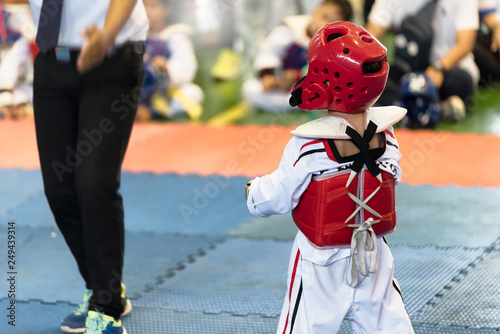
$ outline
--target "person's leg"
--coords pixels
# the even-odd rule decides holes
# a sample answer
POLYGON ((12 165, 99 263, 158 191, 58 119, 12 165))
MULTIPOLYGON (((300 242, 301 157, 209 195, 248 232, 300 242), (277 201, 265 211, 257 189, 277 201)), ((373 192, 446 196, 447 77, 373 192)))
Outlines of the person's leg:
POLYGON ((350 323, 353 333, 360 334, 414 334, 411 322, 405 308, 404 303, 397 280, 394 275, 394 259, 386 243, 380 237, 378 242, 379 248, 377 258, 377 262, 374 273, 370 273, 362 279, 355 289, 354 297, 354 301, 351 314, 350 323))
POLYGON ((75 186, 75 168, 78 162, 74 153, 76 148, 78 115, 78 105, 75 92, 78 76, 75 69, 70 66, 57 63, 54 57, 39 53, 34 63, 34 95, 33 100, 37 143, 46 197, 57 224, 71 251, 76 260, 80 272, 89 289, 89 283, 83 241, 83 230, 81 212, 75 186))
POLYGON ((319 265, 314 263, 317 259, 308 258, 300 252, 296 241, 292 249, 289 265, 287 285, 287 291, 280 318, 277 334, 310 333, 338 333, 343 320, 348 313, 352 303, 354 290, 345 283, 345 272, 349 269, 347 257, 326 265, 319 265))
POLYGON ((447 122, 458 122, 462 120, 466 117, 467 106, 472 98, 474 91, 474 85, 472 77, 469 73, 462 69, 455 67, 445 74, 443 83, 439 91, 441 102, 442 119, 447 122))
POLYGON ((496 83, 500 82, 500 57, 498 52, 492 52, 490 48, 491 42, 491 34, 485 34, 479 32, 477 36, 476 43, 475 47, 473 51, 474 59, 478 68, 480 72, 480 80, 479 84, 483 86, 487 86, 496 83))
POLYGON ((441 100, 445 100, 451 96, 455 95, 459 97, 466 103, 469 101, 474 91, 474 85, 472 77, 469 73, 462 69, 457 67, 455 67, 449 71, 445 74, 443 83, 439 91, 441 100))
POLYGON ((89 310, 95 310, 118 319, 123 310, 121 287, 124 247, 124 223, 122 198, 119 194, 121 167, 130 136, 141 91, 143 77, 142 54, 122 54, 106 60, 102 65, 83 76, 79 110, 77 152, 81 157, 81 162, 77 167, 75 173, 78 196, 82 211, 86 262, 91 288, 94 292, 89 303, 89 310))

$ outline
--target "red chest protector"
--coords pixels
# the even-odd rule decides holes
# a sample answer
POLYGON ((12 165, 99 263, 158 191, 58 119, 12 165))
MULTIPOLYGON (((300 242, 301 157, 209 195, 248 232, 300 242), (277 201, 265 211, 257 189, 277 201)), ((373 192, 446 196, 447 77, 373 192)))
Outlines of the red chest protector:
POLYGON ((372 228, 378 237, 395 231, 396 222, 395 199, 395 182, 393 177, 390 173, 383 171, 375 178, 369 171, 364 168, 358 173, 347 171, 313 178, 309 186, 302 196, 298 204, 292 212, 292 217, 297 226, 312 243, 319 247, 333 246, 338 247, 350 247, 354 229, 372 217, 374 221, 372 228), (352 177, 351 183, 347 181, 352 177))

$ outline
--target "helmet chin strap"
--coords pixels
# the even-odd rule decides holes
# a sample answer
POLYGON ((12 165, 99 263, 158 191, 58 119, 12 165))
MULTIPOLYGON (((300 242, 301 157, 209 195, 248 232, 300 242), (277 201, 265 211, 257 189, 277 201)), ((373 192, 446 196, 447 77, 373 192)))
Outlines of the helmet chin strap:
POLYGON ((302 88, 300 87, 291 92, 291 96, 289 100, 289 104, 293 107, 297 106, 301 104, 302 104, 302 88))

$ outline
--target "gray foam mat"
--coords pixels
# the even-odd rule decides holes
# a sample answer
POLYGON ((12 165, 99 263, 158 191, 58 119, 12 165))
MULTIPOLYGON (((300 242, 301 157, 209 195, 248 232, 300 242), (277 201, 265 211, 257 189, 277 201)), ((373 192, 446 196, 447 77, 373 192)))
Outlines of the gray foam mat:
MULTIPOLYGON (((285 292, 288 261, 292 243, 269 240, 252 240, 236 238, 219 245, 205 257, 185 268, 150 292, 144 294, 137 302, 141 306, 152 305, 180 311, 202 311, 211 313, 258 314, 278 317, 285 292)), ((396 274, 400 284, 409 314, 414 314, 439 292, 464 268, 481 254, 483 250, 477 249, 395 246, 391 247, 396 263, 396 274)))
POLYGON ((443 289, 432 301, 432 303, 426 306, 415 320, 424 323, 431 323, 443 326, 464 326, 475 328, 495 328, 500 332, 500 279, 500 250, 496 249, 487 253, 462 271, 447 288, 443 289))
POLYGON ((256 314, 268 316, 279 316, 283 299, 285 295, 287 270, 289 254, 292 246, 292 242, 281 242, 270 240, 250 240, 237 238, 230 239, 219 245, 205 256, 178 273, 150 292, 143 294, 136 304, 142 306, 164 307, 178 311, 202 311, 206 313, 227 313, 241 315, 256 314))
POLYGON ((209 314, 201 312, 178 312, 162 308, 151 308, 135 307, 132 313, 128 317, 123 320, 123 324, 129 333, 146 334, 186 333, 187 334, 217 334, 221 333, 234 334, 242 334, 275 333, 278 323, 278 318, 272 318, 255 315, 241 316, 233 315, 225 313, 215 314, 209 314))
POLYGON ((456 246, 473 248, 480 247, 486 247, 493 243, 500 234, 500 225, 497 218, 500 214, 500 208, 498 204, 500 197, 500 188, 465 187, 449 186, 437 187, 428 185, 412 186, 405 184, 399 184, 396 188, 396 201, 398 221, 397 231, 387 236, 389 244, 405 244, 419 246, 434 245, 444 247, 452 247, 456 246))
POLYGON ((485 250, 481 249, 447 248, 425 247, 390 246, 395 262, 395 273, 401 288, 408 314, 411 316, 415 314, 432 298, 443 289, 443 287, 450 283, 455 276, 459 274, 462 269, 466 267, 478 257, 485 250))

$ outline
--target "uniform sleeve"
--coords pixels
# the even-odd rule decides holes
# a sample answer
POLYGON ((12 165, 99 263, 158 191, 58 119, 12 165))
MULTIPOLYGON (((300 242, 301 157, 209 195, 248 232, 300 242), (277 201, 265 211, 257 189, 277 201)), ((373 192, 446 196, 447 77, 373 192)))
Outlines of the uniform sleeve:
POLYGON ((255 60, 254 66, 255 70, 259 71, 265 69, 277 68, 281 66, 287 47, 293 43, 294 39, 294 33, 290 28, 284 25, 280 25, 273 30, 271 32, 265 40, 260 48, 255 60))
POLYGON ((399 144, 394 134, 394 130, 392 126, 385 131, 386 141, 386 150, 384 154, 378 159, 379 167, 383 170, 392 174, 397 185, 400 181, 402 176, 402 171, 399 165, 402 156, 399 150, 399 144))
POLYGON ((260 217, 266 217, 276 214, 284 214, 289 212, 297 205, 302 194, 307 188, 311 179, 311 172, 307 169, 307 165, 301 163, 295 164, 300 150, 300 144, 294 136, 289 142, 286 147, 279 166, 273 173, 265 176, 255 178, 250 187, 247 201, 247 205, 250 213, 260 217))
POLYGON ((475 30, 479 29, 479 16, 472 13, 479 13, 478 2, 477 0, 467 0, 465 1, 461 1, 457 3, 455 15, 454 17, 455 27, 457 31, 464 30, 475 30))
POLYGON ((479 10, 480 16, 481 18, 497 11, 497 5, 496 0, 479 0, 479 10))
POLYGON ((188 35, 181 33, 175 33, 170 37, 169 42, 172 47, 172 54, 167 63, 167 68, 169 76, 173 84, 176 85, 192 82, 196 74, 198 67, 197 61, 191 41, 188 35))

